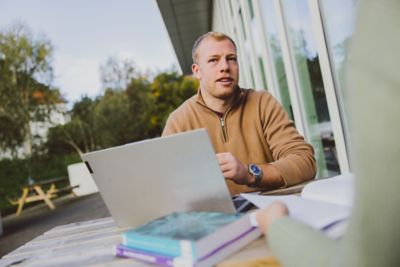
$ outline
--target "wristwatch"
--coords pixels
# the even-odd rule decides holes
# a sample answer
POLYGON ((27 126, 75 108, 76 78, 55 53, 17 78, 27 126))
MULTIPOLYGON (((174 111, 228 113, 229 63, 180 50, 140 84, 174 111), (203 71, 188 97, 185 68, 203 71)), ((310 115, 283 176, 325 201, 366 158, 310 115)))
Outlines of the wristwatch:
POLYGON ((249 186, 254 187, 259 187, 263 176, 263 174, 262 170, 258 165, 254 164, 249 164, 248 166, 248 170, 250 174, 254 177, 254 182, 250 184, 249 185, 249 186))

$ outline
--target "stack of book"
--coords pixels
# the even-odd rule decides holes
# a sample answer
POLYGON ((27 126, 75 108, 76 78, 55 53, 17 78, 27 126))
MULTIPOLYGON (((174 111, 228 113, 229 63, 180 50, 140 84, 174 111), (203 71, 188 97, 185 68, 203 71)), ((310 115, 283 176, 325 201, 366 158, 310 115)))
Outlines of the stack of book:
POLYGON ((200 267, 205 266, 211 266, 233 253, 260 236, 260 232, 258 228, 252 225, 249 214, 230 214, 215 212, 194 212, 177 212, 152 221, 148 223, 131 230, 126 231, 122 235, 123 243, 115 247, 115 255, 122 257, 126 257, 164 266, 179 266, 181 267, 192 266, 200 267))

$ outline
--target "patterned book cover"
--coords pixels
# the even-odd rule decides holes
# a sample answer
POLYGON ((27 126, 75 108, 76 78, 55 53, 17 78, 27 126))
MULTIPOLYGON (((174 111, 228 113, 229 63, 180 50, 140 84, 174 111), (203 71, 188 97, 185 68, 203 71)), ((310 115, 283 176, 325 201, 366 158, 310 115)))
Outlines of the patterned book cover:
POLYGON ((195 259, 201 256, 195 248, 196 242, 223 228, 239 220, 243 216, 239 214, 230 214, 215 212, 177 212, 152 221, 146 224, 122 234, 123 238, 123 244, 133 248, 139 249, 151 252, 162 253, 172 256, 186 256, 195 259))

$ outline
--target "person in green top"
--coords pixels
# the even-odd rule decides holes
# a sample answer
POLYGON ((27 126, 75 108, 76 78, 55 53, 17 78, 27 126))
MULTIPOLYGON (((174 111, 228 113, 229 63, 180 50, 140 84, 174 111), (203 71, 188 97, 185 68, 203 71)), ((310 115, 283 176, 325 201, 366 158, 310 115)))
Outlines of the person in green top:
POLYGON ((350 137, 352 141, 352 165, 356 178, 356 194, 354 206, 345 235, 338 240, 332 240, 323 233, 286 217, 287 209, 282 203, 276 203, 258 212, 257 219, 261 229, 265 233, 272 252, 284 266, 310 266, 314 267, 323 266, 379 267, 390 266, 400 266, 400 106, 400 0, 366 0, 359 2, 359 6, 356 29, 347 64, 348 78, 345 92, 349 101, 347 107, 350 114, 350 137))

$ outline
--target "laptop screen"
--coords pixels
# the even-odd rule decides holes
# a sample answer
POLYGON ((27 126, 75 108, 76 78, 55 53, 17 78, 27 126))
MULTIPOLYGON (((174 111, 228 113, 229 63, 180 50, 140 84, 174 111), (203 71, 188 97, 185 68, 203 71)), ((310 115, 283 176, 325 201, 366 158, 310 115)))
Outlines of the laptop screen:
POLYGON ((123 227, 134 227, 173 212, 190 211, 216 211, 230 213, 234 213, 235 209, 206 130, 199 129, 165 137, 150 139, 111 148, 83 154, 82 158, 92 175, 103 199, 117 225, 123 227))

